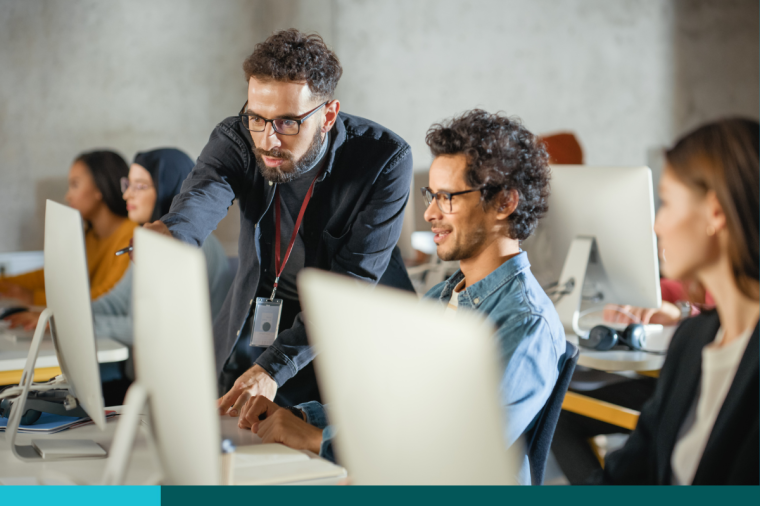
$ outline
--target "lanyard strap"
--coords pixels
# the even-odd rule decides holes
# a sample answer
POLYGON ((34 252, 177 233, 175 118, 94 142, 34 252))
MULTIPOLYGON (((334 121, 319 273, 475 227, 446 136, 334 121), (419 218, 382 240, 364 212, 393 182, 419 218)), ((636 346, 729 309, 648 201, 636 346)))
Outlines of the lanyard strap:
POLYGON ((312 182, 307 192, 294 225, 292 236, 286 250, 284 259, 281 258, 281 207, 279 191, 279 184, 275 190, 275 218, 276 222, 275 227, 275 271, 276 277, 273 286, 273 291, 270 300, 273 300, 277 289, 279 280, 289 259, 291 253, 307 207, 312 195, 317 180, 321 175, 324 169, 317 174, 312 182))

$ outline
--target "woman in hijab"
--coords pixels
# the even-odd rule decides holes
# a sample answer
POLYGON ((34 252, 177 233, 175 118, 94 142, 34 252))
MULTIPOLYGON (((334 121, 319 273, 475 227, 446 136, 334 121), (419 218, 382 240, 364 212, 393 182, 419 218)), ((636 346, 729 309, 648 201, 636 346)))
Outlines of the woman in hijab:
MULTIPOLYGON (((170 147, 138 153, 130 167, 128 177, 122 179, 121 187, 130 219, 141 225, 158 219, 167 213, 175 196, 179 193, 182 184, 195 163, 182 151, 170 147)), ((95 335, 115 339, 130 347, 133 343, 132 294, 133 272, 131 267, 112 291, 93 302, 93 312, 95 335)), ((228 259, 220 243, 213 235, 209 235, 202 247, 206 259, 212 317, 216 316, 222 305, 233 278, 228 259)), ((106 405, 121 404, 125 393, 134 376, 131 359, 127 363, 101 364, 101 378, 106 405)))
MULTIPOLYGON (((182 151, 171 148, 164 148, 137 154, 130 168, 128 178, 122 178, 122 189, 130 219, 141 225, 158 219, 167 213, 175 196, 179 193, 182 183, 194 166, 194 162, 182 151)), ((107 336, 131 346, 133 342, 131 310, 132 273, 131 267, 120 283, 110 292, 94 301, 93 310, 96 336, 107 336)), ((225 298, 233 277, 227 257, 220 243, 213 235, 209 235, 202 247, 206 259, 212 315, 215 318, 225 298)))

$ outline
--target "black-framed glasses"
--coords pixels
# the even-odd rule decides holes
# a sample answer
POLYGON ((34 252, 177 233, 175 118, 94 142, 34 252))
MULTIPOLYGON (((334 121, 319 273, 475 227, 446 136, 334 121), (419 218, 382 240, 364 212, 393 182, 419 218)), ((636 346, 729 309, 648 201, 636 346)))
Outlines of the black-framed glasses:
POLYGON ((253 132, 264 132, 267 123, 271 123, 275 132, 282 135, 297 135, 300 131, 301 124, 329 102, 330 101, 326 101, 312 110, 297 118, 286 118, 266 119, 254 114, 246 114, 245 111, 247 105, 247 101, 239 112, 239 116, 245 128, 253 132))
POLYGON ((428 187, 421 187, 420 189, 427 208, 435 200, 438 207, 444 214, 451 214, 453 211, 452 197, 473 192, 483 191, 486 187, 477 188, 453 193, 444 191, 434 192, 428 187))

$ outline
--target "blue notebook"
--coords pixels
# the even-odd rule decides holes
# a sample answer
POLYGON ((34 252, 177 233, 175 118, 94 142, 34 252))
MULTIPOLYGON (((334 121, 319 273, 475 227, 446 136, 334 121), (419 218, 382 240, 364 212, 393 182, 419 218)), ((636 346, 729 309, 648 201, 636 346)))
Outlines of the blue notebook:
MULTIPOLYGON (((50 434, 77 427, 93 423, 89 417, 70 417, 46 413, 42 413, 40 417, 34 424, 28 425, 20 425, 19 429, 19 433, 37 433, 50 434)), ((0 432, 6 431, 8 419, 0 416, 0 432)), ((117 414, 109 410, 105 415, 108 420, 117 414)))

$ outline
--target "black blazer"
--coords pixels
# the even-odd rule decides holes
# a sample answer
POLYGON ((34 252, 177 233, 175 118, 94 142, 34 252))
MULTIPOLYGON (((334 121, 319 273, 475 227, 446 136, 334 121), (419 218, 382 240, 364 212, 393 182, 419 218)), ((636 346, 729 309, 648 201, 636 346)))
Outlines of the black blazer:
MULTIPOLYGON (((636 428, 623 448, 610 454, 605 460, 604 482, 610 484, 670 484, 672 478, 671 459, 679 431, 697 394, 701 379, 702 349, 714 340, 720 324, 717 312, 711 311, 684 321, 674 335, 653 397, 644 405, 636 428)), ((693 485, 719 484, 758 485, 760 479, 759 400, 759 365, 758 330, 756 326, 711 433, 694 478, 693 485)))

